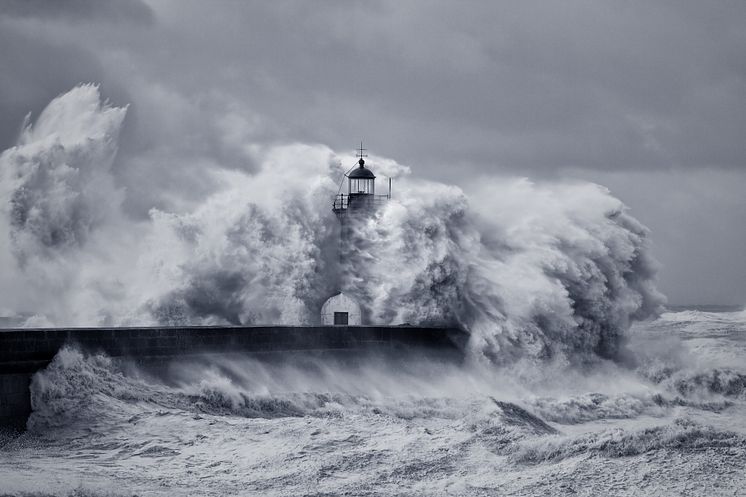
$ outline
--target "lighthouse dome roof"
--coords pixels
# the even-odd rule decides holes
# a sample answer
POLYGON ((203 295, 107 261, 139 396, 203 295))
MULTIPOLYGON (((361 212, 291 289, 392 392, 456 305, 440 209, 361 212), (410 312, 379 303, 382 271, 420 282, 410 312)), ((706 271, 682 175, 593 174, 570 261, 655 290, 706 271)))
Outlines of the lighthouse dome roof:
POLYGON ((358 179, 362 178, 369 179, 375 179, 375 176, 371 170, 365 168, 365 161, 361 158, 358 163, 359 163, 359 167, 353 170, 348 176, 349 178, 354 179, 358 179))

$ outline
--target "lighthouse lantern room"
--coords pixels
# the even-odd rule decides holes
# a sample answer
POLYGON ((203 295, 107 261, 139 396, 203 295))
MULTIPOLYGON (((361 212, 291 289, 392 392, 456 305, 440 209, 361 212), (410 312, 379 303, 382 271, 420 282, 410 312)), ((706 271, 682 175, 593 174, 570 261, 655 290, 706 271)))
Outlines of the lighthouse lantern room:
POLYGON ((352 212, 370 212, 383 203, 391 198, 391 181, 390 177, 388 183, 389 189, 388 194, 384 195, 375 195, 375 184, 376 176, 370 169, 366 167, 364 149, 361 142, 360 148, 357 155, 359 159, 356 166, 345 174, 347 181, 347 193, 338 193, 334 199, 333 210, 339 217, 343 217, 352 212))
POLYGON ((360 158, 358 162, 359 166, 348 175, 348 190, 350 194, 366 194, 375 195, 375 176, 371 170, 366 168, 364 159, 360 158))

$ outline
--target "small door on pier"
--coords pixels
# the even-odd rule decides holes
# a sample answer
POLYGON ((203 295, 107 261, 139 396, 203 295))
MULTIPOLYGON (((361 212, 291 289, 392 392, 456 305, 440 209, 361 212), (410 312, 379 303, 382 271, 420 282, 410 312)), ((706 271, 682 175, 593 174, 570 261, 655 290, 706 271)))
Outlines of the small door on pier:
POLYGON ((321 312, 321 321, 322 325, 334 325, 339 326, 358 325, 362 325, 361 312, 360 307, 356 301, 343 293, 339 293, 326 301, 322 307, 321 312))
POLYGON ((334 312, 334 325, 348 325, 349 323, 349 313, 347 312, 334 312))

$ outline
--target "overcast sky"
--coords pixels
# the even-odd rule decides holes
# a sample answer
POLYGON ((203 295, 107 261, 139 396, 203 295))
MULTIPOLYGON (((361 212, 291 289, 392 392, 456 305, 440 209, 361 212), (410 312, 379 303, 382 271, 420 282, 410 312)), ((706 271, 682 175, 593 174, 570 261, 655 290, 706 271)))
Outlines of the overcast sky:
POLYGON ((126 211, 133 217, 145 216, 150 207, 186 208, 212 190, 201 171, 206 167, 253 170, 243 151, 249 145, 294 142, 323 143, 340 152, 350 151, 361 138, 373 152, 411 166, 414 175, 465 185, 484 174, 525 176, 539 182, 581 178, 608 186, 653 231, 654 253, 663 265, 659 284, 672 303, 746 304, 746 3, 742 1, 511 1, 491 2, 371 1, 243 2, 193 1, 5 0, 0 3, 0 149, 13 145, 25 114, 37 114, 54 97, 81 82, 95 82, 115 105, 130 104, 119 160, 126 165, 116 168, 117 180, 128 189, 126 211))

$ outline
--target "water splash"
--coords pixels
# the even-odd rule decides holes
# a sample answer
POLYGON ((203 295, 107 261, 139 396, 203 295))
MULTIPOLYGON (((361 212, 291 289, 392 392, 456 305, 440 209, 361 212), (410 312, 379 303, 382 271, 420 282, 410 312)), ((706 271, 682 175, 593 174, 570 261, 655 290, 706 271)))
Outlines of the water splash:
POLYGON ((463 189, 405 177, 408 169, 391 160, 371 158, 372 168, 379 162, 389 174, 401 174, 395 200, 356 227, 344 261, 355 268, 338 264, 338 228, 329 206, 346 161, 325 146, 296 144, 252 149, 253 160, 261 166, 254 175, 224 169, 204 172, 222 187, 191 212, 177 213, 152 208, 147 222, 127 218, 120 207, 125 190, 115 188, 111 170, 126 109, 102 102, 97 87, 86 84, 54 99, 33 125, 28 124, 17 145, 0 155, 0 173, 3 177, 0 258, 13 269, 0 275, 0 289, 18 294, 6 304, 16 313, 32 311, 36 316, 27 324, 82 325, 117 324, 257 324, 261 323, 314 324, 323 300, 341 288, 357 297, 372 321, 380 324, 419 323, 456 324, 471 331, 474 355, 500 362, 524 357, 572 362, 614 356, 630 321, 653 315, 663 299, 654 286, 656 266, 649 253, 648 233, 606 189, 592 184, 535 184, 523 179, 484 178, 479 187, 463 189))
POLYGON ((55 99, 47 106, 33 125, 27 119, 16 146, 2 153, 2 169, 3 198, 8 200, 6 215, 9 222, 12 247, 21 264, 34 257, 52 257, 55 251, 78 248, 85 243, 92 230, 106 220, 106 215, 116 209, 122 195, 114 188, 110 172, 117 149, 117 140, 126 112, 126 108, 113 107, 100 99, 98 88, 93 85, 83 85, 75 88, 65 95, 55 99))

